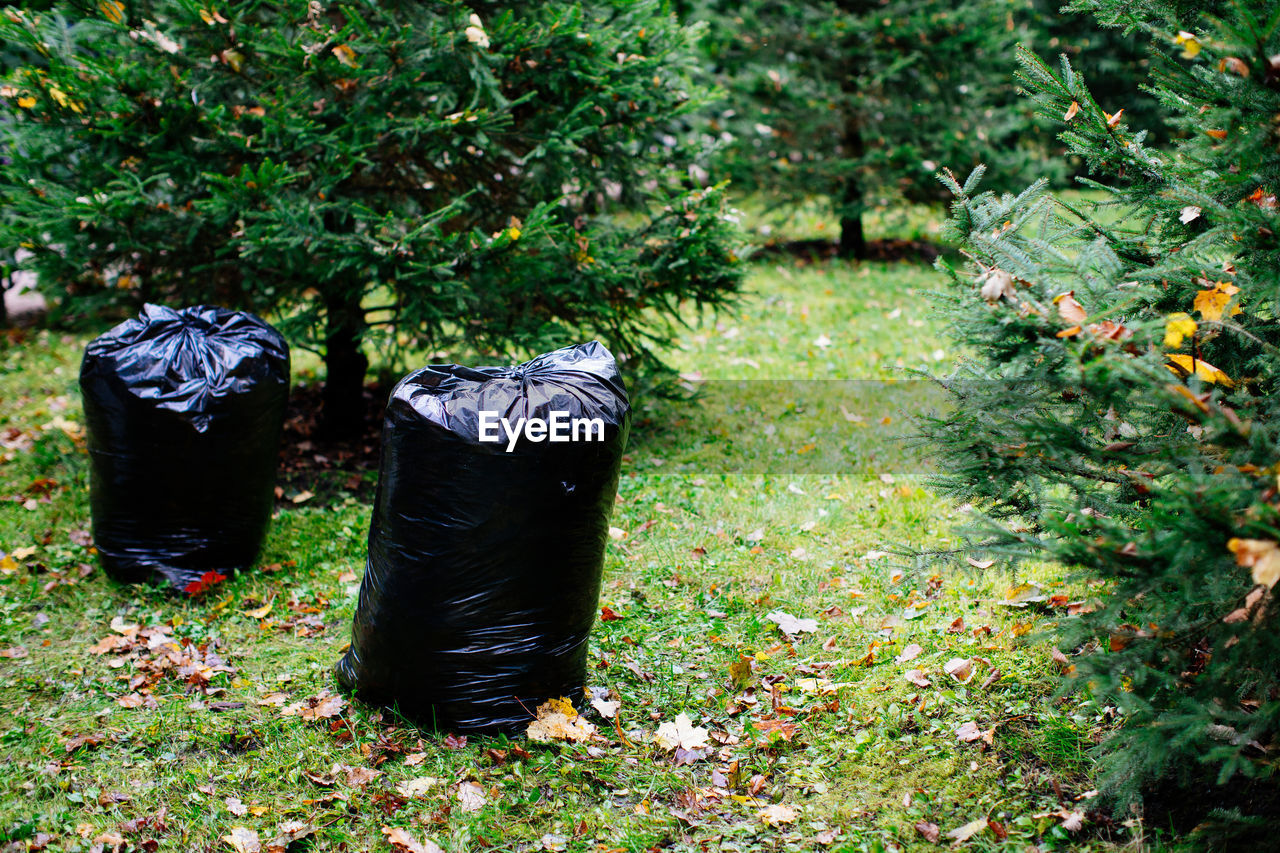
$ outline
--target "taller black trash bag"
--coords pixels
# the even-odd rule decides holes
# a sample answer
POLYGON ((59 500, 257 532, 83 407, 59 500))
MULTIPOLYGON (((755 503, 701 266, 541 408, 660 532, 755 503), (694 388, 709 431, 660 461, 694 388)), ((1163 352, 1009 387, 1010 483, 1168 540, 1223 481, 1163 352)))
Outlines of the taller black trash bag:
POLYGON ((515 367, 428 366, 407 376, 392 390, 385 416, 379 486, 370 529, 368 560, 354 619, 351 647, 336 667, 340 683, 370 702, 394 706, 416 721, 443 730, 481 732, 513 731, 527 724, 540 702, 562 696, 577 701, 583 693, 588 638, 597 610, 605 547, 630 421, 630 405, 613 356, 599 343, 593 342, 554 351, 515 367), (514 444, 500 424, 504 417, 514 433, 518 423, 544 422, 571 440, 528 439, 522 429, 514 444))
POLYGON ((80 376, 91 463, 91 505, 94 540, 107 573, 120 580, 133 583, 161 575, 175 588, 194 592, 208 571, 224 575, 253 564, 266 533, 272 509, 277 460, 290 379, 288 346, 277 331, 254 315, 205 305, 178 310, 148 304, 137 318, 122 323, 87 345, 80 376))

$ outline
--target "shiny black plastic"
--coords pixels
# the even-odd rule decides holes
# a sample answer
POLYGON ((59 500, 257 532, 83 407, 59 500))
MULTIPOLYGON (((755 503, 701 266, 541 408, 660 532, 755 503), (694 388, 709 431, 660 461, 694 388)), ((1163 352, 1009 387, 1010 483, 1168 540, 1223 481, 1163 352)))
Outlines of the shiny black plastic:
POLYGON ((407 376, 392 391, 385 416, 379 487, 370 530, 368 559, 354 619, 352 645, 337 667, 339 682, 370 702, 395 706, 408 717, 445 731, 514 731, 530 721, 538 704, 552 697, 582 697, 588 638, 597 610, 604 554, 630 420, 629 402, 612 355, 596 341, 553 351, 516 367, 429 366, 407 376), (496 412, 514 425, 517 418, 599 418, 601 441, 533 442, 522 437, 510 452, 502 429, 500 444, 480 441, 481 412, 496 412))
POLYGON ((277 330, 250 314, 205 305, 177 310, 148 304, 137 318, 126 321, 87 345, 80 376, 91 463, 91 504, 94 540, 107 573, 121 581, 136 582, 160 575, 180 590, 212 571, 224 575, 253 564, 266 533, 272 509, 277 457, 290 380, 288 346, 277 330))

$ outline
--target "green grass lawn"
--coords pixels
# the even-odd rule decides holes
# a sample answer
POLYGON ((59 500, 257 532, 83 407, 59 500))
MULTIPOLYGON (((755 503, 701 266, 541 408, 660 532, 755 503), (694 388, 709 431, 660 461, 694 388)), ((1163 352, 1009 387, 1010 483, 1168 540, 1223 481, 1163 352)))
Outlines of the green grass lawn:
POLYGON ((333 488, 324 504, 281 502, 260 565, 194 601, 112 582, 96 567, 88 534, 87 472, 76 378, 84 338, 42 331, 12 336, 0 351, 0 492, 8 501, 0 522, 0 750, 9 768, 0 778, 0 835, 21 850, 217 850, 286 848, 297 850, 392 850, 392 829, 448 850, 926 850, 952 843, 947 833, 967 826, 969 849, 1116 849, 1132 841, 1130 830, 1086 820, 1077 832, 1062 826, 1066 814, 1091 811, 1088 749, 1102 731, 1103 710, 1077 700, 1053 700, 1056 665, 1037 633, 1062 611, 1002 604, 1013 584, 1034 579, 1050 594, 1069 594, 1046 568, 1037 578, 1015 577, 997 565, 967 574, 942 573, 898 552, 954 545, 950 528, 963 511, 929 492, 919 451, 902 443, 902 411, 921 400, 907 370, 957 357, 928 309, 927 291, 939 282, 928 266, 834 263, 753 267, 741 312, 688 332, 669 359, 699 393, 690 400, 647 398, 639 404, 616 507, 601 604, 617 616, 595 626, 587 680, 621 702, 616 721, 586 713, 599 732, 590 743, 539 744, 517 739, 450 738, 412 728, 390 712, 351 701, 335 716, 308 720, 285 709, 337 686, 330 672, 348 638, 370 515, 365 498, 333 488), (653 742, 657 728, 683 714, 708 733, 707 747, 680 756, 653 742), (181 650, 186 668, 158 665, 144 638, 181 650), (779 612, 815 622, 790 638, 767 615, 779 612), (951 658, 972 659, 973 678, 962 684, 942 671, 951 658))

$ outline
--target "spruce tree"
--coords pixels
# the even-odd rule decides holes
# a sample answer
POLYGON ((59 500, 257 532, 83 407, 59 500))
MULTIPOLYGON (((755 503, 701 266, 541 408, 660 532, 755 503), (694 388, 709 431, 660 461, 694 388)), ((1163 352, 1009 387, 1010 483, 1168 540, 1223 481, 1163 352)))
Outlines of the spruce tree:
POLYGON ((927 439, 940 449, 941 485, 977 509, 970 546, 1013 561, 1050 560, 1075 569, 1097 593, 1057 625, 1070 686, 1121 712, 1122 725, 1103 747, 1107 788, 1127 801, 1155 779, 1224 783, 1237 774, 1275 780, 1280 730, 1280 504, 1280 218, 1280 11, 1262 0, 1214 4, 1212 13, 1194 4, 1079 0, 1074 8, 1153 39, 1153 67, 1145 85, 1169 113, 1176 137, 1167 147, 1153 147, 1115 91, 1101 103, 1066 57, 1052 64, 1023 51, 1020 81, 1045 117, 1058 122, 1067 147, 1088 165, 1096 204, 1049 195, 1042 180, 1016 196, 977 192, 982 172, 944 182, 956 196, 949 230, 970 260, 945 266, 953 283, 944 300, 956 334, 973 355, 942 382, 953 391, 955 410, 930 422, 927 439))
POLYGON ((41 13, 10 7, 0 14, 6 66, 0 91, 0 245, 22 246, 61 315, 91 315, 123 300, 207 301, 275 313, 296 343, 322 351, 326 361, 325 422, 339 433, 353 428, 370 350, 388 357, 404 346, 426 351, 462 344, 505 357, 597 336, 622 356, 650 354, 687 303, 717 305, 735 290, 739 276, 718 188, 690 190, 679 183, 694 154, 667 134, 670 124, 703 103, 704 93, 693 83, 695 30, 681 26, 659 0, 594 0, 590 2, 442 3, 221 0, 103 0, 95 4, 56 1, 41 13))
POLYGON ((828 202, 840 220, 840 255, 863 258, 868 250, 863 214, 908 200, 940 203, 946 199, 932 177, 940 166, 966 170, 982 161, 989 164, 992 175, 1012 186, 1024 184, 1041 151, 1041 138, 1031 131, 1031 111, 1015 97, 1010 56, 1015 41, 1027 36, 1028 3, 1023 0, 982 0, 961 4, 932 0, 788 0, 781 2, 702 0, 688 4, 687 18, 712 22, 702 43, 710 71, 727 93, 709 117, 704 131, 723 146, 712 162, 711 177, 730 176, 735 188, 781 206, 816 198, 828 202))

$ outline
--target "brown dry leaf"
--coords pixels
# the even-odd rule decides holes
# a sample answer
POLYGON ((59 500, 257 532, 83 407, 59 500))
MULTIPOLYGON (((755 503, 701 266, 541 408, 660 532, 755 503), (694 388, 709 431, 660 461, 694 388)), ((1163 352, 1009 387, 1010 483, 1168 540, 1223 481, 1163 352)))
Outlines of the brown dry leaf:
POLYGON ((238 853, 261 853, 262 849, 259 834, 254 830, 244 827, 231 827, 229 834, 223 836, 222 840, 232 847, 238 853))
MULTIPOLYGON (((1077 101, 1073 100, 1064 115, 1063 121, 1068 122, 1072 120, 1079 112, 1080 106, 1077 101)), ((935 841, 938 839, 935 837, 929 840, 935 841)), ((935 826, 934 831, 936 837, 937 829, 935 826)))
POLYGON ((264 846, 264 853, 286 853, 292 844, 315 833, 315 827, 304 822, 291 820, 282 822, 278 828, 278 835, 264 846))
POLYGON ((305 720, 311 721, 335 717, 345 708, 346 702, 343 697, 331 694, 327 691, 322 691, 317 695, 285 707, 281 712, 282 716, 298 716, 305 720))
POLYGON ((912 643, 905 647, 901 653, 895 659, 895 663, 904 663, 913 660, 923 652, 922 646, 912 643))
POLYGON ((479 783, 472 781, 467 781, 458 784, 453 791, 462 811, 467 812, 477 811, 485 806, 488 799, 486 791, 479 783))
POLYGON ((146 703, 146 699, 140 694, 136 692, 117 697, 116 701, 121 707, 130 708, 137 708, 142 706, 146 703))
POLYGON ((334 765, 329 774, 336 776, 341 774, 345 777, 345 781, 348 786, 354 788, 363 788, 375 779, 382 775, 381 771, 371 768, 350 766, 338 763, 334 765))
POLYGON ((389 843, 398 850, 408 853, 443 853, 442 849, 432 841, 428 840, 419 841, 402 828, 382 826, 381 831, 389 843))
POLYGON ((236 816, 243 816, 248 814, 249 809, 242 802, 239 798, 233 797, 227 797, 224 801, 229 811, 236 816))
POLYGON ((568 698, 550 699, 537 707, 536 719, 529 723, 526 733, 529 739, 536 742, 552 742, 557 741, 584 742, 590 740, 596 733, 595 726, 580 716, 568 698))
POLYGON ((930 686, 930 682, 923 671, 919 669, 912 669, 904 674, 904 678, 911 683, 922 688, 930 686))
POLYGON ((763 823, 769 826, 774 827, 795 822, 798 817, 798 812, 792 807, 782 804, 772 804, 760 810, 758 816, 763 823))
POLYGON ((1057 295, 1053 300, 1058 309, 1061 319, 1070 324, 1082 324, 1088 317, 1083 307, 1074 297, 1074 290, 1057 295))
POLYGON ((973 674, 972 661, 966 658, 952 658, 944 666, 944 672, 949 676, 962 683, 967 683, 972 678, 973 674))
POLYGON ((940 839, 940 830, 937 824, 924 821, 920 821, 915 824, 914 828, 928 841, 932 843, 938 843, 940 839))
POLYGON ((28 657, 29 652, 24 646, 16 645, 11 647, 0 649, 0 658, 19 659, 28 657))
POLYGON ((406 766, 417 766, 422 764, 426 757, 426 752, 415 752, 406 755, 404 762, 406 766))
POLYGON ((1124 112, 1124 107, 1114 114, 1106 114, 1108 127, 1112 127, 1113 128, 1118 125, 1124 112))
POLYGON ((991 559, 985 560, 977 560, 971 557, 966 557, 966 562, 976 568, 985 570, 992 567, 995 563, 995 561, 991 559))
POLYGON ((983 737, 983 733, 976 723, 970 721, 963 724, 956 729, 955 733, 959 741, 969 743, 976 741, 983 737))

